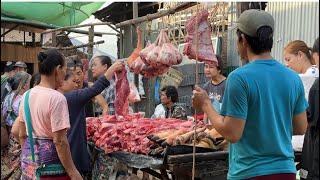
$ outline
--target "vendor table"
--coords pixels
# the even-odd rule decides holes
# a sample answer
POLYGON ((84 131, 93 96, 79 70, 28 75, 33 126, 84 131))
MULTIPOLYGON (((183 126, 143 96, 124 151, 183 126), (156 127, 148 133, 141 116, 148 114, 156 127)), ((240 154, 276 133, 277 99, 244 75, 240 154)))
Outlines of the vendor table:
MULTIPOLYGON (((171 179, 174 180, 185 180, 192 179, 192 161, 193 163, 192 153, 175 155, 167 154, 162 158, 158 158, 145 155, 137 154, 126 152, 119 151, 107 154, 112 158, 113 158, 131 168, 140 170, 160 179, 167 180, 171 179)), ((196 179, 206 180, 209 179, 225 180, 227 175, 228 167, 228 152, 224 151, 218 151, 216 152, 206 152, 196 153, 196 157, 195 174, 196 179)), ((94 159, 98 153, 105 153, 100 149, 95 147, 92 154, 94 159)))
MULTIPOLYGON (((193 153, 180 154, 184 152, 179 150, 179 154, 171 154, 174 152, 169 147, 167 153, 161 158, 152 157, 150 156, 125 152, 120 151, 107 154, 111 157, 131 168, 135 171, 138 169, 160 179, 165 180, 192 180, 192 171, 193 153)), ((228 165, 228 151, 205 152, 197 151, 196 156, 195 175, 195 179, 202 180, 223 180, 227 179, 228 165)), ((95 146, 93 153, 94 157, 96 157, 98 153, 104 154, 104 151, 96 147, 95 146)), ((295 152, 295 162, 299 162, 301 158, 301 152, 295 152)), ((299 169, 299 164, 296 169, 299 169)))

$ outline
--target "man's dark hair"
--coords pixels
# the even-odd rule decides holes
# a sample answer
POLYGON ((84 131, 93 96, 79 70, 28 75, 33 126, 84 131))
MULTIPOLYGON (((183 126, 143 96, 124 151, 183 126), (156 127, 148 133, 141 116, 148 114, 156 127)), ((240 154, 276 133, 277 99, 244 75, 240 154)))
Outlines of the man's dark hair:
POLYGON ((74 75, 72 70, 68 69, 67 68, 66 74, 64 79, 65 81, 72 77, 74 75))
POLYGON ((319 37, 315 40, 312 50, 313 53, 318 53, 319 55, 319 37))
POLYGON ((30 88, 32 88, 40 83, 41 79, 41 75, 38 73, 37 73, 33 75, 30 81, 30 88))
POLYGON ((171 86, 168 86, 164 87, 160 90, 163 92, 165 92, 167 97, 172 99, 170 100, 174 103, 178 102, 178 96, 179 98, 178 93, 178 92, 176 88, 177 87, 171 86))
POLYGON ((15 70, 14 65, 15 64, 10 64, 12 65, 6 66, 4 68, 4 72, 10 72, 14 70, 15 70))
POLYGON ((67 68, 70 69, 74 69, 78 67, 83 71, 83 64, 81 60, 76 56, 77 57, 68 57, 67 64, 67 68))
POLYGON ((42 75, 51 75, 54 71, 55 68, 60 65, 62 67, 64 66, 65 60, 64 56, 57 50, 55 49, 49 49, 47 50, 38 54, 38 58, 39 64, 38 63, 39 69, 39 73, 42 75))
POLYGON ((242 33, 245 37, 250 47, 254 54, 260 54, 266 52, 271 52, 271 51, 273 44, 273 31, 271 27, 265 26, 261 26, 257 31, 257 33, 258 37, 251 37, 242 32, 238 29, 237 31, 237 35, 240 42, 242 39, 241 35, 242 33))
POLYGON ((100 55, 102 56, 97 56, 94 58, 98 58, 100 61, 102 65, 106 65, 107 63, 108 68, 112 65, 112 61, 110 57, 108 56, 100 55))

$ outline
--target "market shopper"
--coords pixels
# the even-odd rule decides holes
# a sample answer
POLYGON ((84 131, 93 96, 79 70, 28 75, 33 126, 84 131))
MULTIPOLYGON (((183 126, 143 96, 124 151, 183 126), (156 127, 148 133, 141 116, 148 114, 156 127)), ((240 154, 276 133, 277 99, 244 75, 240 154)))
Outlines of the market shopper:
POLYGON ((40 73, 35 73, 32 77, 30 81, 30 87, 32 88, 36 86, 40 83, 41 79, 41 77, 40 73))
MULTIPOLYGON (((301 179, 319 179, 319 138, 320 134, 319 129, 320 131, 319 110, 319 78, 317 78, 310 90, 309 97, 309 107, 307 112, 308 116, 308 125, 304 140, 302 152, 301 163, 300 175, 301 179)), ((319 39, 318 37, 314 44, 312 50, 313 60, 319 69, 319 39)))
MULTIPOLYGON (((11 131, 12 136, 16 139, 19 140, 19 133, 20 129, 19 131, 20 125, 19 118, 18 116, 16 120, 15 120, 13 125, 11 131)), ((37 74, 32 75, 30 82, 30 88, 32 88, 36 86, 40 83, 40 79, 41 77, 39 73, 35 73, 37 74)))
POLYGON ((319 70, 314 63, 312 58, 311 51, 311 50, 304 41, 298 40, 294 40, 296 41, 291 41, 284 49, 284 57, 286 66, 290 68, 299 74, 303 76, 308 76, 319 77, 319 70))
POLYGON ((40 85, 36 86, 26 93, 24 95, 20 105, 19 115, 20 119, 19 135, 22 148, 21 162, 22 174, 22 179, 35 179, 35 174, 33 158, 33 151, 37 166, 43 165, 41 172, 45 171, 44 168, 50 165, 55 165, 56 168, 51 171, 45 178, 48 179, 68 179, 81 180, 82 178, 80 174, 77 170, 73 162, 70 151, 67 135, 67 131, 70 127, 68 107, 66 99, 60 92, 56 91, 57 88, 61 86, 66 73, 66 64, 63 55, 54 49, 50 49, 43 52, 40 52, 38 56, 39 64, 39 72, 41 75, 40 85), (27 134, 27 128, 26 123, 31 122, 32 128, 32 133, 34 148, 30 147, 31 142, 29 139, 30 133, 27 134), (25 109, 29 107, 30 109, 30 116, 25 109), (25 97, 30 94, 29 100, 25 97))
POLYGON ((7 126, 9 127, 8 130, 10 132, 12 126, 19 113, 19 107, 22 96, 29 88, 30 87, 30 83, 31 75, 23 71, 17 73, 12 77, 7 80, 11 90, 12 90, 6 97, 1 107, 1 111, 3 116, 4 116, 6 123, 7 126))
POLYGON ((287 68, 271 57, 271 52, 273 41, 274 19, 270 14, 264 11, 251 9, 243 12, 238 19, 237 34, 238 39, 237 44, 239 55, 243 61, 248 61, 248 64, 235 70, 228 76, 221 111, 221 115, 215 111, 206 92, 197 86, 194 91, 193 105, 197 110, 201 110, 207 114, 214 127, 224 138, 230 142, 229 149, 229 164, 228 179, 290 179, 295 180, 296 174, 296 170, 294 162, 294 154, 291 142, 292 134, 305 134, 307 124, 306 109, 308 105, 304 96, 304 89, 301 80, 298 75, 287 68))
POLYGON ((24 71, 27 72, 27 67, 26 63, 22 62, 23 61, 19 61, 15 63, 14 66, 16 72, 24 71))
POLYGON ((1 75, 1 85, 6 82, 8 78, 13 77, 15 73, 14 68, 14 63, 10 61, 8 61, 5 66, 4 69, 4 73, 5 74, 1 75))
MULTIPOLYGON (((112 61, 110 57, 101 55, 103 56, 96 56, 92 61, 92 72, 93 78, 97 79, 99 77, 105 73, 112 64, 112 61)), ((115 80, 114 78, 109 81, 110 83, 109 87, 108 87, 101 93, 108 105, 108 114, 113 115, 115 114, 115 110, 114 105, 116 91, 115 86, 115 80)), ((103 113, 103 107, 97 107, 95 112, 98 116, 99 115, 103 113)))
MULTIPOLYGON (((291 41, 284 49, 284 56, 286 65, 293 70, 298 73, 303 83, 305 92, 305 98, 308 99, 309 93, 309 91, 312 86, 314 82, 319 76, 319 71, 313 61, 311 51, 310 49, 304 41, 298 40, 294 40, 296 41, 291 41)), ((304 137, 303 135, 299 136, 293 136, 292 141, 293 147, 295 151, 301 152, 302 150, 303 143, 304 137)))
POLYGON ((10 134, 5 135, 9 137, 8 146, 4 148, 1 148, 1 166, 3 169, 1 172, 1 179, 19 179, 21 175, 20 160, 21 147, 20 147, 18 139, 14 138, 13 134, 10 133, 15 120, 16 121, 19 109, 19 106, 23 93, 29 89, 29 83, 31 76, 25 72, 19 72, 12 77, 8 79, 8 84, 12 89, 11 93, 7 95, 3 104, 1 108, 2 115, 5 119, 6 128, 5 132, 10 134))
POLYGON ((67 100, 70 118, 70 123, 71 127, 68 132, 68 140, 70 144, 70 148, 72 157, 76 167, 81 174, 85 176, 89 173, 91 169, 90 164, 91 164, 89 154, 87 148, 86 124, 85 105, 93 98, 100 93, 106 88, 110 85, 109 81, 113 76, 116 71, 119 71, 124 68, 124 64, 120 62, 116 62, 111 66, 110 66, 103 76, 99 77, 92 87, 86 88, 81 89, 77 88, 77 83, 76 76, 72 70, 68 69, 67 71, 67 75, 62 85, 59 89, 60 92, 64 94, 67 100))
POLYGON ((166 86, 161 89, 160 96, 161 104, 159 104, 156 108, 156 110, 152 118, 174 118, 186 120, 187 118, 185 110, 182 106, 178 104, 178 92, 175 86, 166 86), (162 108, 163 106, 163 110, 162 108))
MULTIPOLYGON (((204 84, 203 88, 208 94, 212 104, 216 111, 219 113, 220 111, 221 106, 225 89, 226 79, 226 78, 222 73, 223 67, 223 63, 221 57, 217 55, 218 65, 217 67, 214 63, 207 63, 206 62, 204 71, 207 78, 211 80, 204 84)), ((211 122, 207 120, 206 115, 205 116, 204 120, 209 123, 211 122)))
MULTIPOLYGON (((75 79, 78 85, 77 89, 80 89, 89 87, 89 83, 84 81, 84 68, 82 63, 80 59, 77 58, 79 57, 74 57, 70 59, 67 64, 67 68, 72 71, 75 77, 75 79)), ((108 105, 104 98, 101 94, 99 94, 92 100, 95 100, 97 103, 102 109, 102 114, 108 114, 108 105)), ((85 106, 86 117, 93 117, 95 116, 94 112, 94 108, 93 101, 88 101, 85 106)))
POLYGON ((11 90, 10 87, 7 82, 8 78, 10 78, 14 76, 16 72, 14 68, 14 62, 9 62, 11 61, 7 62, 5 67, 4 69, 4 73, 5 74, 1 75, 1 103, 3 102, 8 93, 10 93, 11 90))

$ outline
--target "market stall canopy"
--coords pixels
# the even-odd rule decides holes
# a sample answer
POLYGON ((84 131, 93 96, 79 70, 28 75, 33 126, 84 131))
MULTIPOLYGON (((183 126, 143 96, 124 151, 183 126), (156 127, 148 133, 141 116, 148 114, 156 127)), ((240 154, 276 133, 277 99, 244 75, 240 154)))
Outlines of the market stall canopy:
POLYGON ((105 2, 1 2, 1 19, 4 17, 32 21, 36 21, 56 26, 67 26, 80 24, 81 22, 90 17, 91 14, 99 9, 105 2))

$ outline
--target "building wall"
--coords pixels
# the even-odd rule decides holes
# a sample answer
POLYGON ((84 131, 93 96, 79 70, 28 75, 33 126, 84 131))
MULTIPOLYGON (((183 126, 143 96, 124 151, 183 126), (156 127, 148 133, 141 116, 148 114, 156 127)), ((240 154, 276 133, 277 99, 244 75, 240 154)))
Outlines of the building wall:
POLYGON ((236 44, 237 40, 236 31, 236 21, 238 17, 237 8, 237 3, 235 2, 231 2, 229 3, 228 20, 228 33, 227 38, 228 36, 227 49, 227 61, 226 65, 229 67, 235 67, 240 66, 240 59, 237 52, 236 44))
POLYGON ((283 62, 283 49, 290 41, 295 40, 302 40, 306 42, 310 48, 312 46, 316 38, 319 37, 319 2, 271 2, 267 4, 266 11, 273 15, 275 22, 274 45, 272 52, 273 56, 280 61, 283 62))
POLYGON ((4 43, 1 43, 1 62, 6 61, 24 61, 22 62, 33 64, 33 72, 29 72, 31 73, 39 71, 38 70, 38 66, 37 55, 42 49, 39 47, 25 47, 21 45, 17 45, 4 43))
MULTIPOLYGON (((274 45, 272 51, 272 56, 281 62, 283 62, 283 50, 286 44, 293 40, 302 40, 306 42, 308 46, 312 46, 316 38, 319 37, 319 2, 268 2, 267 4, 266 11, 270 13, 274 17, 275 21, 274 40, 274 45)), ((237 53, 236 44, 237 39, 236 34, 236 21, 239 15, 237 8, 237 3, 231 2, 233 3, 229 3, 229 13, 228 19, 229 23, 228 32, 228 58, 227 62, 228 66, 239 66, 241 65, 239 57, 237 53)))

